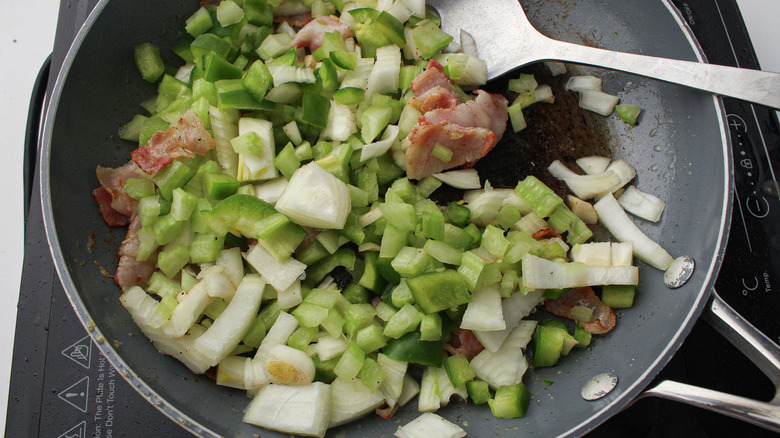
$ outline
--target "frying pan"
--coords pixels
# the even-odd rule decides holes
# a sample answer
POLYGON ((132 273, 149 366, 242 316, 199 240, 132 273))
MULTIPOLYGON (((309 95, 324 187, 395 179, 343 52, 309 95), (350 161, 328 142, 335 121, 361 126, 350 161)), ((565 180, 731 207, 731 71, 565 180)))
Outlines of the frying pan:
MULTIPOLYGON (((470 436, 490 436, 506 431, 520 430, 524 436, 583 435, 642 395, 683 398, 672 383, 665 382, 648 392, 642 392, 678 348, 703 309, 722 305, 711 293, 724 251, 731 214, 731 164, 723 109, 717 98, 693 90, 618 73, 599 71, 605 90, 645 109, 641 123, 633 128, 614 119, 603 119, 604 140, 614 157, 624 158, 638 169, 637 186, 669 201, 663 218, 659 224, 641 223, 643 230, 675 256, 686 254, 696 259, 697 267, 688 284, 674 291, 663 287, 663 273, 640 264, 641 284, 634 307, 620 312, 617 329, 596 339, 590 349, 577 351, 553 368, 529 371, 525 379, 532 395, 532 405, 525 419, 501 420, 493 418, 486 407, 454 401, 438 413, 464 427, 470 436), (590 403, 580 398, 580 390, 590 378, 608 371, 620 377, 617 386, 606 396, 590 403), (549 387, 542 380, 555 381, 549 387)), ((284 436, 241 423, 242 412, 248 402, 245 392, 216 386, 208 377, 196 376, 175 360, 160 354, 140 332, 118 300, 119 291, 109 274, 116 270, 116 252, 126 230, 106 227, 90 193, 97 184, 94 171, 97 165, 116 167, 125 163, 134 146, 117 138, 117 129, 138 111, 138 103, 155 93, 156 87, 141 80, 133 63, 132 46, 148 41, 165 48, 179 36, 185 18, 198 8, 197 0, 101 0, 78 34, 63 64, 46 114, 41 157, 41 188, 46 232, 60 279, 79 318, 110 362, 151 403, 192 433, 203 436, 284 436)), ((525 0, 524 5, 534 26, 553 38, 631 52, 698 61, 704 58, 686 25, 668 1, 624 0, 525 0)), ((418 416, 412 401, 390 422, 373 415, 330 432, 347 436, 391 436, 398 426, 418 416)), ((577 144, 567 145, 576 156, 577 144)))

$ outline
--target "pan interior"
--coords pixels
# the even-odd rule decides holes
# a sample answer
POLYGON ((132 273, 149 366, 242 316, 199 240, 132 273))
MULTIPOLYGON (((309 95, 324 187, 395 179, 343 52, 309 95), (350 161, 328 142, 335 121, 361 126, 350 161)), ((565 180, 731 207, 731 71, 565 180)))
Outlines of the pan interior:
MULTIPOLYGON (((691 255, 698 263, 692 280, 680 290, 665 289, 661 273, 640 263, 641 283, 634 308, 619 312, 618 327, 608 335, 596 338, 591 349, 576 351, 556 367, 529 372, 525 379, 533 399, 527 418, 516 420, 495 420, 486 407, 454 400, 438 413, 461 426, 472 436, 488 436, 518 430, 526 437, 584 433, 620 409, 644 387, 676 349, 703 305, 718 269, 729 213, 728 158, 722 110, 711 95, 625 74, 581 67, 574 71, 602 76, 605 91, 620 96, 622 102, 638 104, 644 111, 640 124, 632 128, 613 117, 606 120, 608 145, 615 157, 624 158, 637 168, 636 186, 668 201, 666 210, 660 223, 640 222, 640 227, 674 256, 691 255), (609 396, 594 402, 585 402, 578 393, 589 378, 605 372, 617 373, 620 383, 609 396)), ((148 41, 165 48, 178 37, 185 18, 199 6, 196 0, 102 2, 71 50, 56 87, 45 125, 41 178, 47 233, 61 280, 83 323, 92 330, 103 353, 115 364, 132 371, 127 375, 140 392, 157 401, 166 414, 202 435, 251 436, 262 431, 240 421, 248 400, 244 392, 216 386, 209 378, 194 376, 175 360, 160 355, 141 334, 119 302, 119 291, 109 274, 116 270, 116 252, 126 230, 107 228, 90 193, 97 185, 95 166, 118 167, 126 162, 133 145, 118 138, 118 128, 140 110, 138 104, 155 93, 157 86, 142 82, 133 63, 133 46, 148 41)), ((579 0, 575 1, 531 0, 523 2, 531 22, 547 35, 564 40, 618 50, 696 61, 699 53, 667 3, 638 0, 579 0)), ((390 422, 373 415, 332 432, 349 436, 392 436, 398 426, 419 415, 413 401, 390 422)), ((262 436, 285 436, 263 430, 262 436)))

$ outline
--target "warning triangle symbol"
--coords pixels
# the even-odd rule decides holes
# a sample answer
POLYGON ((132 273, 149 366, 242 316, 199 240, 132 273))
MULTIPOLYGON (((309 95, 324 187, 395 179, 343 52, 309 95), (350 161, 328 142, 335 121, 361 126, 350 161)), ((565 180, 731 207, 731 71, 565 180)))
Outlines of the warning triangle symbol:
POLYGON ((82 421, 82 422, 78 424, 58 437, 59 438, 86 438, 86 425, 87 427, 86 421, 82 421))
POLYGON ((89 376, 86 376, 57 395, 58 397, 72 406, 85 413, 87 412, 89 393, 89 376))
POLYGON ((66 357, 72 360, 83 367, 89 369, 91 365, 92 342, 90 336, 88 335, 68 347, 61 352, 66 357))

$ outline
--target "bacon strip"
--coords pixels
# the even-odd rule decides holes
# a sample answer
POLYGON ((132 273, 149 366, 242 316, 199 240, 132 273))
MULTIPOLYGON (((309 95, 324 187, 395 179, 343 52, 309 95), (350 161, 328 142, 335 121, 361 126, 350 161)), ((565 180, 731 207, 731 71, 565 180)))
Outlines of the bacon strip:
POLYGON ((150 139, 147 145, 142 145, 131 153, 133 161, 148 174, 152 174, 169 165, 174 159, 182 157, 187 158, 204 155, 218 143, 210 135, 193 109, 186 111, 177 123, 171 126, 165 131, 158 131, 150 139))
POLYGON ((128 217, 120 213, 111 207, 112 199, 110 192, 106 188, 101 186, 93 190, 92 194, 99 206, 100 212, 103 218, 108 225, 112 227, 121 226, 125 226, 129 224, 129 220, 128 217))
POLYGON ((471 330, 463 329, 457 329, 452 334, 450 341, 444 345, 444 349, 453 355, 460 354, 464 354, 469 361, 470 361, 477 355, 484 350, 484 346, 480 342, 471 330))
POLYGON ((413 127, 405 142, 409 146, 405 156, 407 176, 413 179, 418 179, 458 166, 470 164, 489 152, 496 142, 496 135, 488 129, 467 127, 444 122, 434 124, 424 121, 413 127), (432 151, 437 144, 449 148, 453 153, 451 159, 446 163, 432 156, 432 151))
POLYGON ((117 269, 114 276, 115 283, 124 291, 135 285, 144 286, 148 281, 155 269, 156 259, 156 254, 145 261, 138 261, 136 258, 140 244, 140 239, 137 233, 141 226, 140 216, 134 214, 131 219, 127 234, 122 243, 119 250, 119 261, 117 269))
POLYGON ((456 96, 455 90, 451 83, 449 76, 445 73, 442 65, 433 59, 430 59, 428 67, 411 82, 411 89, 417 97, 421 96, 430 90, 436 87, 440 87, 456 96))
POLYGON ((555 300, 545 300, 545 306, 546 310, 558 316, 573 319, 571 315, 571 309, 575 306, 583 306, 593 309, 593 319, 589 322, 582 322, 582 327, 592 334, 603 334, 608 332, 614 328, 616 324, 616 317, 614 311, 609 307, 604 305, 595 293, 591 287, 571 288, 562 296, 555 300))
POLYGON ((134 213, 137 201, 129 197, 124 190, 124 184, 128 179, 141 177, 137 173, 138 167, 133 161, 129 161, 128 163, 117 168, 108 168, 100 166, 96 167, 96 175, 101 186, 92 192, 99 206, 101 214, 106 222, 110 226, 126 226, 129 222, 129 217, 134 213))
POLYGON ((406 169, 409 178, 418 179, 458 166, 470 166, 480 158, 486 155, 504 134, 508 118, 506 97, 477 89, 475 100, 462 103, 443 67, 434 60, 430 60, 428 67, 412 81, 411 87, 416 96, 406 102, 423 113, 404 142, 406 169), (451 159, 445 163, 431 156, 431 152, 437 144, 449 148, 453 153, 451 159))
POLYGON ((476 89, 477 96, 475 100, 466 102, 453 107, 440 107, 425 112, 423 117, 430 123, 448 122, 468 127, 486 128, 493 132, 499 141, 505 131, 508 119, 507 104, 507 99, 503 96, 476 89))
POLYGON ((310 21, 297 32, 291 44, 294 47, 309 47, 311 51, 318 49, 323 43, 325 33, 338 32, 341 34, 343 40, 352 37, 352 33, 351 29, 348 25, 343 23, 334 15, 328 16, 320 16, 310 21))
POLYGON ((391 408, 389 405, 385 404, 384 405, 375 409, 375 413, 382 418, 386 420, 387 420, 391 419, 396 410, 397 409, 391 408))
POLYGON ((423 113, 436 109, 442 108, 451 108, 456 106, 461 103, 460 98, 452 85, 448 75, 444 71, 442 66, 436 61, 431 59, 427 68, 411 82, 411 88, 416 97, 409 99, 408 104, 412 106, 423 113))

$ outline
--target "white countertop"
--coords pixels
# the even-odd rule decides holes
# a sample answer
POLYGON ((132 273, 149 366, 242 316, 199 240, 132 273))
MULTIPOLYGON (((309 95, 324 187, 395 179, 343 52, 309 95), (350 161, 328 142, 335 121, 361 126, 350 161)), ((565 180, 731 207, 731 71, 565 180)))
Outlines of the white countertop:
MULTIPOLYGON (((16 314, 23 257, 23 236, 24 232, 22 170, 24 140, 27 114, 32 87, 39 69, 52 49, 59 4, 58 0, 15 0, 6 4, 4 13, 0 15, 0 106, 2 113, 0 120, 0 132, 5 132, 4 141, 0 146, 0 162, 9 164, 0 174, 0 203, 4 210, 0 218, 0 230, 5 230, 3 244, 0 248, 0 284, 7 285, 0 290, 0 298, 4 304, 0 308, 0 333, 7 334, 0 339, 0 376, 0 431, 4 430, 5 418, 16 314)), ((777 48, 777 43, 780 39, 780 27, 776 23, 780 15, 780 3, 776 0, 738 0, 741 9, 762 66, 764 70, 780 72, 780 52, 777 48)))

